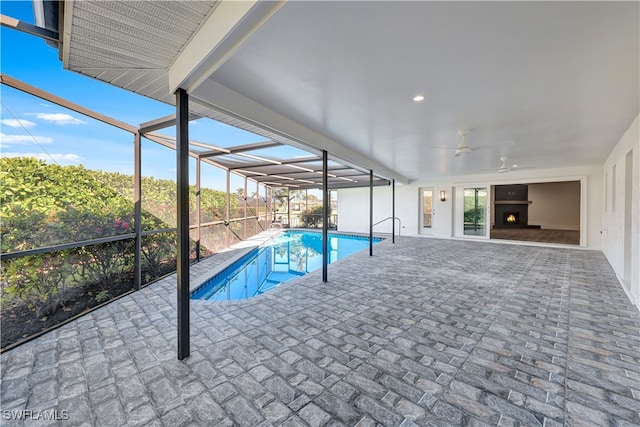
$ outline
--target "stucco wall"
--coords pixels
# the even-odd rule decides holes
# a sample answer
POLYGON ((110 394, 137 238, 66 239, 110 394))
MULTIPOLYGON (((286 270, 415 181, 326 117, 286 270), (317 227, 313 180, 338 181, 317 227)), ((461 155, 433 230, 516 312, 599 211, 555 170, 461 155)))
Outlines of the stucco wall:
POLYGON ((603 239, 602 250, 612 266, 633 303, 640 309, 640 179, 640 115, 634 121, 611 152, 602 168, 603 184, 600 190, 607 202, 602 204, 602 232, 603 239), (625 239, 630 239, 630 252, 625 259, 625 239), (631 171, 627 170, 627 155, 631 151, 631 171), (615 190, 613 175, 615 165, 615 190), (606 174, 606 186, 604 178, 606 174))
MULTIPOLYGON (((369 233, 369 188, 357 188, 355 189, 343 189, 338 191, 338 230, 347 231, 365 233, 369 233)), ((400 223, 396 220, 396 233, 401 235, 416 234, 419 218, 419 208, 418 189, 412 186, 396 186, 396 210, 395 215, 400 219, 400 223)), ((373 222, 376 223, 392 216, 392 191, 390 186, 386 187, 374 187, 373 205, 374 209, 373 222)), ((391 233, 391 219, 374 226, 374 232, 391 233)))
MULTIPOLYGON (((580 202, 585 215, 581 215, 581 232, 584 233, 583 246, 590 249, 601 250, 602 201, 602 167, 598 166, 542 170, 538 169, 502 174, 477 175, 454 178, 447 182, 418 182, 404 186, 396 185, 396 215, 402 223, 401 235, 420 235, 420 189, 427 187, 434 189, 434 210, 433 227, 429 233, 436 237, 462 237, 462 219, 460 196, 462 188, 479 186, 490 188, 491 185, 503 184, 572 181, 580 180, 586 191, 580 202), (440 201, 438 196, 441 189, 446 191, 447 199, 444 203, 440 201)), ((338 205, 339 213, 338 230, 367 233, 369 229, 369 188, 364 188, 338 190, 338 205)), ((374 223, 391 216, 391 187, 375 187, 374 192, 374 223)), ((373 228, 377 232, 391 232, 391 226, 389 220, 373 228)))

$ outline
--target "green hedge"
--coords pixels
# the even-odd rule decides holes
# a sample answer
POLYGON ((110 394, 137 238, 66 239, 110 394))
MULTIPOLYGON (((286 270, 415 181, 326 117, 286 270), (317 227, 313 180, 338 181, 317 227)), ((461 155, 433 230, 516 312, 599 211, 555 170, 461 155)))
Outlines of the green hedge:
MULTIPOLYGON (((90 170, 82 166, 63 166, 45 163, 34 158, 6 158, 0 158, 0 227, 1 253, 8 253, 61 244, 134 233, 133 177, 125 174, 90 170)), ((133 286, 135 239, 126 238, 118 241, 62 250, 3 261, 0 277, 2 313, 2 347, 130 290, 133 286)), ((142 181, 142 230, 154 230, 175 227, 176 186, 174 181, 144 177, 142 181)), ((143 236, 141 258, 144 283, 175 270, 176 244, 175 232, 143 236)), ((226 192, 203 188, 201 194, 203 222, 224 219, 226 192)), ((208 240, 218 249, 224 234, 220 230, 208 240)), ((237 198, 231 197, 231 215, 241 211, 237 198)), ((191 211, 195 212, 195 189, 192 185, 190 194, 191 211)), ((204 254, 211 253, 203 246, 204 254)))

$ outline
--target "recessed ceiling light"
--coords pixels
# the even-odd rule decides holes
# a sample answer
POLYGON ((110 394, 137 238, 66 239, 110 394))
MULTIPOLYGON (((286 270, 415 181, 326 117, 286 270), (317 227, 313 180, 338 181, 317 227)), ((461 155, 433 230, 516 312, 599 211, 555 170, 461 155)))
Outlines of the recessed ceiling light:
POLYGON ((425 99, 424 95, 420 94, 417 95, 413 97, 413 99, 414 102, 420 102, 424 100, 425 99))

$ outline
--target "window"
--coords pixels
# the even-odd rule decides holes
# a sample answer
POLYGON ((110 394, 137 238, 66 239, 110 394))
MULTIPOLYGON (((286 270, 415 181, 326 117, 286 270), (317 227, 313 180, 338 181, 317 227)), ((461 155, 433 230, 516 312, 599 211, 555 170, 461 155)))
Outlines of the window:
POLYGON ((432 228, 433 212, 433 189, 424 189, 423 192, 423 225, 422 223, 423 228, 432 228))
POLYGON ((611 175, 612 175, 611 179, 612 183, 611 192, 611 211, 615 213, 616 201, 616 165, 613 165, 612 168, 611 175))
POLYGON ((604 182, 604 193, 605 191, 604 198, 604 211, 607 212, 608 210, 608 200, 609 196, 608 187, 608 173, 605 173, 604 182))
POLYGON ((486 223, 487 197, 488 193, 486 188, 464 188, 464 235, 486 236, 486 223))

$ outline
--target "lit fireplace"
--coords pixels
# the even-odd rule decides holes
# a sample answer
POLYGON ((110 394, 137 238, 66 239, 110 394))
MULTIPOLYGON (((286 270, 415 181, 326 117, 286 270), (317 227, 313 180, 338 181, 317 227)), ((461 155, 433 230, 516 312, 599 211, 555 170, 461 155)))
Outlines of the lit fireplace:
POLYGON ((518 212, 504 212, 503 215, 503 223, 507 225, 520 225, 520 213, 518 212))
POLYGON ((529 224, 529 205, 533 202, 528 199, 528 186, 525 184, 516 184, 512 185, 495 185, 494 215, 494 228, 504 228, 519 229, 540 228, 540 226, 529 224))

